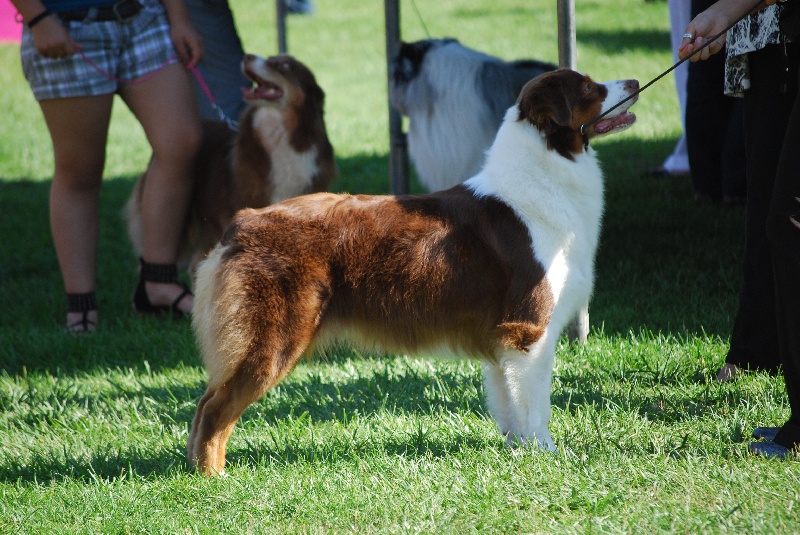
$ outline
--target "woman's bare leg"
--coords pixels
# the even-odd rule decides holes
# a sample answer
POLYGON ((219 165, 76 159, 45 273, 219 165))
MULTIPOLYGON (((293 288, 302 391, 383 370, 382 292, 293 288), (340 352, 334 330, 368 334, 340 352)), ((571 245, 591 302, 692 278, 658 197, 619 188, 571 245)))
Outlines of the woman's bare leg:
MULTIPOLYGON (((173 64, 144 84, 123 86, 119 92, 141 124, 153 150, 153 156, 149 165, 142 200, 142 256, 145 261, 154 264, 172 264, 176 262, 179 242, 189 203, 193 184, 191 165, 201 142, 201 125, 193 97, 189 74, 181 64, 173 64)), ((171 305, 184 289, 175 284, 146 282, 146 289, 150 302, 157 306, 171 305)), ((182 311, 191 312, 193 301, 190 296, 181 300, 176 307, 182 311)))
MULTIPOLYGON (((95 292, 95 285, 98 230, 98 203, 105 157, 105 149, 113 99, 113 94, 93 97, 82 97, 42 100, 40 105, 53 142, 55 168, 50 194, 50 215, 51 231, 66 292, 70 294, 95 292)), ((70 325, 82 319, 82 312, 67 312, 66 324, 70 325)), ((88 312, 87 320, 97 323, 97 310, 88 312)))

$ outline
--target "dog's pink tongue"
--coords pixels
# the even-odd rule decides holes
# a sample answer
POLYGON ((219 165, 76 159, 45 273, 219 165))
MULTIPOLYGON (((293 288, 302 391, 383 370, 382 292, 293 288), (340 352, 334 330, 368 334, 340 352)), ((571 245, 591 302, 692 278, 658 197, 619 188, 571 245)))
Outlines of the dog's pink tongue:
POLYGON ((600 134, 606 133, 618 128, 624 128, 633 124, 636 120, 635 114, 629 112, 625 112, 612 118, 599 121, 594 127, 595 131, 600 134))
POLYGON ((267 100, 272 101, 280 99, 283 95, 283 91, 277 85, 271 84, 262 84, 252 88, 242 88, 243 96, 246 100, 267 100))

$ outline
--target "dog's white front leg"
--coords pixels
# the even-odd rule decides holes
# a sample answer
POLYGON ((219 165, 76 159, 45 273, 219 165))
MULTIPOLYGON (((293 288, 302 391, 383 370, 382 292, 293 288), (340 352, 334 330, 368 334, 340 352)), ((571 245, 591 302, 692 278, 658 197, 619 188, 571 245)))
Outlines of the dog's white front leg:
POLYGON ((567 330, 568 336, 571 342, 575 342, 584 344, 588 341, 589 325, 589 314, 588 303, 586 303, 578 310, 575 316, 568 325, 567 330))
POLYGON ((508 436, 512 427, 512 418, 510 410, 510 400, 504 372, 499 364, 484 361, 483 366, 483 381, 487 407, 490 414, 495 421, 500 431, 503 435, 508 436))
POLYGON ((551 414, 550 397, 555 348, 546 335, 527 352, 508 351, 500 359, 500 367, 503 373, 507 391, 511 424, 507 438, 509 444, 534 445, 546 450, 557 450, 549 432, 549 422, 551 414))

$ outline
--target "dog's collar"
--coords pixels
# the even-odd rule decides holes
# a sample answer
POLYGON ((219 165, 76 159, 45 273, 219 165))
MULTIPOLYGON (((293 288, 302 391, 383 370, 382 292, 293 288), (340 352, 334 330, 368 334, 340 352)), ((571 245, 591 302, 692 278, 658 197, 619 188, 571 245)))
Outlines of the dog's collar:
POLYGON ((586 124, 582 124, 580 128, 580 132, 583 142, 585 152, 589 149, 589 140, 588 135, 586 131, 586 124))

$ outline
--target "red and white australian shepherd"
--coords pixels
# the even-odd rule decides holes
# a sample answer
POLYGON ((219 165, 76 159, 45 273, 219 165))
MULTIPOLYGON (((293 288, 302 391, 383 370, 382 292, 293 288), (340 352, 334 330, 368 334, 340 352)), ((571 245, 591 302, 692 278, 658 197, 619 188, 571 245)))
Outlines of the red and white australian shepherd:
MULTIPOLYGON (((337 174, 333 149, 327 135, 324 120, 324 93, 317 83, 313 74, 303 63, 288 55, 281 55, 267 58, 249 54, 242 59, 242 73, 255 84, 242 90, 247 105, 239 118, 239 132, 232 131, 223 121, 204 121, 202 145, 193 166, 194 190, 179 247, 179 261, 195 266, 219 240, 236 212, 245 207, 259 208, 303 194, 325 191, 337 174)), ((128 231, 136 253, 141 256, 141 201, 147 183, 145 174, 138 180, 126 206, 128 231)))
MULTIPOLYGON (((242 210, 198 270, 193 324, 209 377, 208 389, 199 402, 188 442, 188 459, 204 474, 223 472, 228 438, 242 412, 289 373, 298 361, 319 345, 342 338, 369 349, 432 355, 445 354, 482 359, 488 408, 509 443, 556 448, 549 432, 551 378, 556 344, 565 325, 588 300, 593 287, 593 267, 603 208, 603 178, 593 150, 585 148, 579 128, 638 89, 635 79, 598 84, 578 72, 562 69, 531 79, 507 113, 481 173, 448 190, 420 196, 380 196, 317 194, 289 200, 262 210, 242 210)), ((636 120, 627 110, 629 103, 587 129, 589 138, 624 129, 636 120)))

